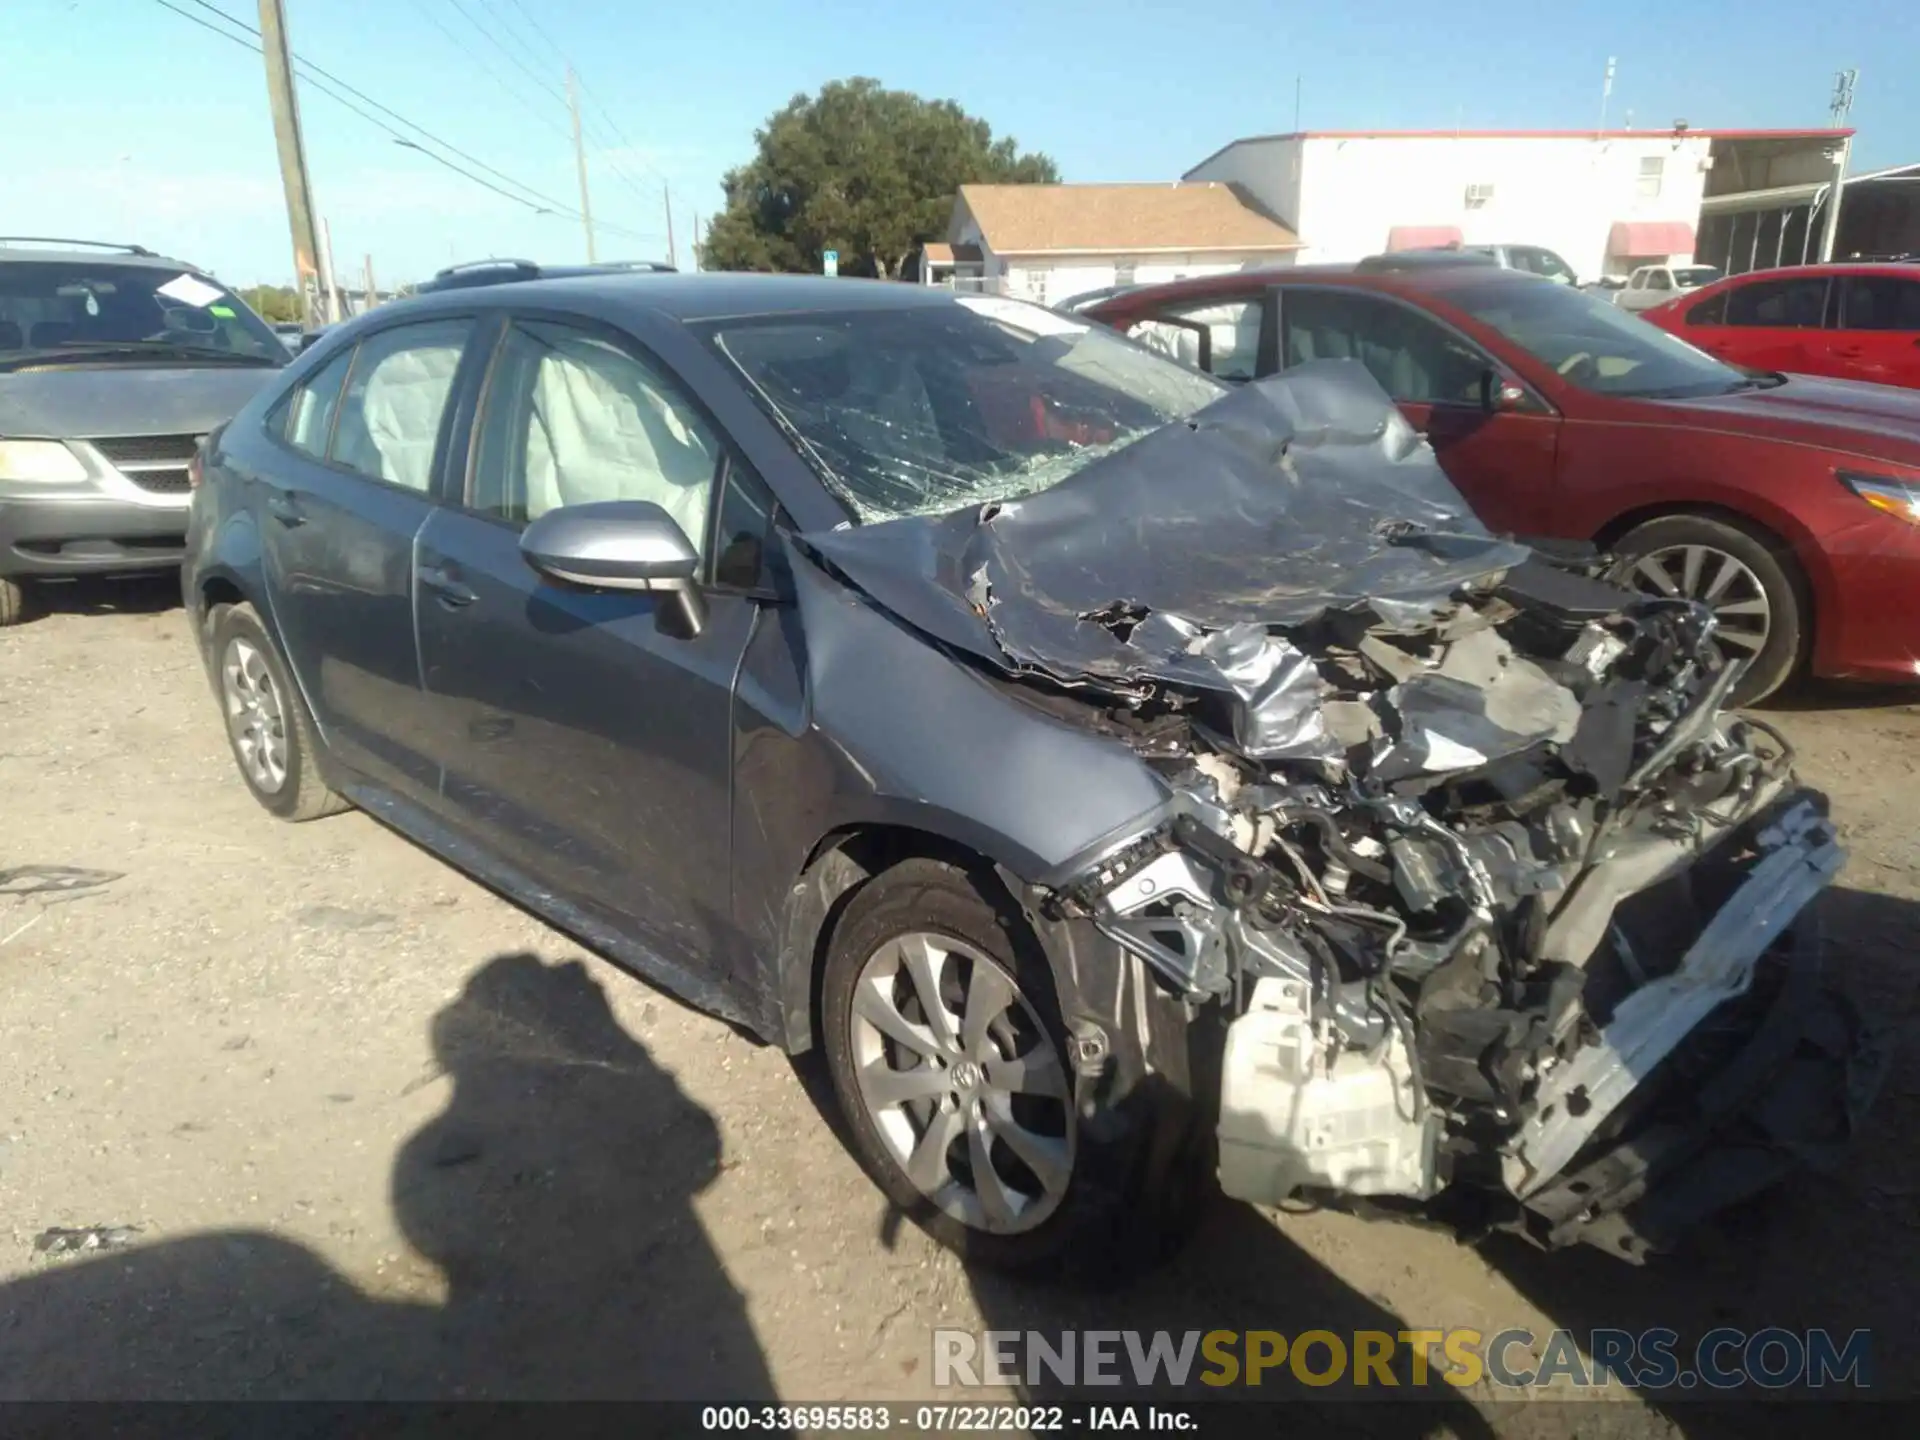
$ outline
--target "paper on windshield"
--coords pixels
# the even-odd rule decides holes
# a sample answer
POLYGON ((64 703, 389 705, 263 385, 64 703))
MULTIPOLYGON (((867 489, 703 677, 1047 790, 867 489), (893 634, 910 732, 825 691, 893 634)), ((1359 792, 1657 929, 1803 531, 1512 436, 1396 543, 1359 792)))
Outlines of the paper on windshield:
POLYGON ((218 288, 203 281, 192 275, 184 273, 156 288, 156 293, 184 304, 198 308, 203 308, 223 297, 223 292, 218 288))
POLYGON ((1091 326, 1034 305, 996 296, 957 296, 958 303, 986 317, 1033 335, 1079 335, 1087 332, 1091 326))

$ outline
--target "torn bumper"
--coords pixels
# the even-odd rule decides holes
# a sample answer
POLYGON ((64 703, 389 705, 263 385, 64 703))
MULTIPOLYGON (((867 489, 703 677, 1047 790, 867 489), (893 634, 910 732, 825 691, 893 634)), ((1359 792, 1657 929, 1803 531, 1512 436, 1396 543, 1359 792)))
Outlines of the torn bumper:
POLYGON ((1549 1249, 1582 1240, 1634 1261, 1672 1248, 1692 1224, 1771 1187, 1802 1163, 1823 1170, 1835 1165, 1872 1103, 1892 1058, 1886 1030, 1864 1018, 1845 992, 1844 977, 1824 976, 1817 898, 1845 860, 1831 826, 1806 800, 1786 807, 1758 836, 1760 851, 1745 880, 1714 915, 1675 973, 1629 996, 1601 1037, 1543 1083, 1533 1119, 1520 1131, 1504 1160, 1504 1178, 1521 1205, 1510 1226, 1549 1249))

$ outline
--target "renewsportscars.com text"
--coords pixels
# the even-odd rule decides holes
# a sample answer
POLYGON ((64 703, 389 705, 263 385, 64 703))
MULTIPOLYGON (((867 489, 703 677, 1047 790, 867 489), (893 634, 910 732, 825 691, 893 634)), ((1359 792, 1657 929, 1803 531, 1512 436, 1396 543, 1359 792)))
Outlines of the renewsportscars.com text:
POLYGON ((1542 1334, 1520 1327, 1491 1332, 1471 1328, 1335 1331, 990 1331, 934 1330, 932 1379, 938 1387, 1030 1385, 1258 1387, 1265 1383, 1364 1388, 1418 1387, 1439 1383, 1464 1388, 1482 1384, 1511 1389, 1733 1389, 1741 1387, 1868 1390, 1872 1387, 1871 1334, 1866 1331, 1716 1328, 1688 1346, 1673 1329, 1553 1331, 1542 1334))

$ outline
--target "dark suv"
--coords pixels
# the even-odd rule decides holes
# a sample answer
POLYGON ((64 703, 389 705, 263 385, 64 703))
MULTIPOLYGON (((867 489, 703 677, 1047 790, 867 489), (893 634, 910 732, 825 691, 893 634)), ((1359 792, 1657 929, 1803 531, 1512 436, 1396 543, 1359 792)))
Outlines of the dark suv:
POLYGON ((134 246, 0 238, 0 625, 15 623, 25 612, 24 580, 163 569, 180 564, 187 521, 188 466, 202 437, 235 412, 289 358, 283 342, 241 300, 197 268, 134 246))

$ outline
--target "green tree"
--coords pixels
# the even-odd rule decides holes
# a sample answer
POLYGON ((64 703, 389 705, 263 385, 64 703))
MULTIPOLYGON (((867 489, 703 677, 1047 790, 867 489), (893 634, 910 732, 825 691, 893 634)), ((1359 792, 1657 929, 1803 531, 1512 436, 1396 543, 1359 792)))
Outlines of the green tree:
POLYGON ((728 172, 723 182, 727 206, 711 223, 701 249, 701 264, 708 269, 819 272, 824 250, 838 250, 841 273, 896 279, 906 258, 921 244, 945 234, 956 190, 962 183, 1058 183, 1056 164, 1044 154, 1021 153, 1012 137, 995 138, 989 126, 950 101, 929 101, 909 92, 885 89, 872 78, 827 83, 817 96, 798 95, 756 132, 757 153, 751 162, 728 172))
POLYGON ((298 321, 303 317, 298 293, 290 286, 269 286, 263 284, 242 289, 236 292, 241 300, 265 320, 271 323, 298 321))

